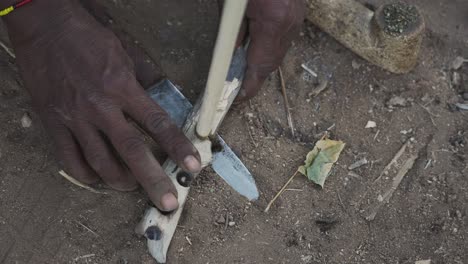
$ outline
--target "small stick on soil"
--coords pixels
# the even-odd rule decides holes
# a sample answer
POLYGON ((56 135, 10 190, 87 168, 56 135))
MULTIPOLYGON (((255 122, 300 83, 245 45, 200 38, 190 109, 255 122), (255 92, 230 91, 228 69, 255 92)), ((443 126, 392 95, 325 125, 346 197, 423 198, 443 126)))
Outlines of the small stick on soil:
POLYGON ((350 215, 347 210, 343 202, 339 193, 337 195, 341 206, 344 212, 349 216, 350 216, 350 215))
POLYGON ((107 194, 104 192, 102 192, 95 189, 82 183, 75 179, 71 176, 66 173, 66 172, 62 170, 58 173, 70 182, 75 185, 85 189, 91 192, 99 194, 107 194))
POLYGON ((380 133, 380 130, 378 130, 375 135, 373 139, 375 141, 380 133))
POLYGON ((395 155, 393 158, 384 169, 379 176, 374 182, 374 183, 378 181, 384 175, 386 171, 388 171, 393 164, 397 162, 397 161, 402 155, 405 151, 407 147, 410 143, 410 140, 408 140, 400 149, 395 155))
POLYGON ((255 140, 253 137, 250 126, 248 124, 248 131, 251 141, 255 148, 259 147, 258 146, 258 142, 257 144, 255 140))
POLYGON ((95 254, 89 254, 81 256, 75 258, 74 261, 77 261, 81 259, 85 259, 90 258, 95 256, 95 254))
POLYGON ((418 105, 420 105, 429 115, 431 121, 434 126, 437 126, 433 118, 433 116, 435 117, 439 117, 439 116, 432 113, 429 109, 429 108, 423 105, 418 103, 418 105))
POLYGON ((286 87, 282 72, 281 67, 278 67, 278 69, 281 85, 282 92, 285 103, 285 108, 287 115, 288 124, 291 130, 292 137, 294 138, 295 136, 294 127, 290 110, 288 98, 286 92, 286 87))
POLYGON ((366 220, 370 221, 374 220, 377 213, 382 206, 383 204, 388 203, 393 194, 396 190, 404 177, 413 166, 418 157, 419 156, 414 154, 409 157, 402 166, 393 180, 391 187, 382 195, 382 199, 371 209, 369 214, 366 216, 366 220))
POLYGON ((95 232, 85 225, 78 221, 74 221, 77 223, 88 231, 93 234, 97 237, 99 237, 99 235, 95 232))
POLYGON ((16 56, 15 55, 8 46, 1 41, 0 42, 0 47, 4 49, 7 54, 14 59, 16 59, 16 56))
POLYGON ((226 212, 225 217, 225 227, 223 228, 227 229, 229 221, 228 218, 229 220, 228 216, 228 212, 226 212))
POLYGON ((294 191, 301 192, 304 190, 302 189, 285 189, 285 191, 294 191))
POLYGON ((301 66, 303 69, 314 77, 316 78, 318 77, 317 73, 316 73, 313 71, 308 67, 304 64, 301 64, 301 66))
POLYGON ((274 197, 269 203, 264 211, 266 213, 267 213, 273 204, 286 189, 288 185, 289 185, 298 173, 300 171, 296 171, 289 179, 286 183, 281 189, 274 197))
POLYGON ((429 159, 426 164, 424 168, 425 171, 431 164, 432 163, 432 159, 429 159))

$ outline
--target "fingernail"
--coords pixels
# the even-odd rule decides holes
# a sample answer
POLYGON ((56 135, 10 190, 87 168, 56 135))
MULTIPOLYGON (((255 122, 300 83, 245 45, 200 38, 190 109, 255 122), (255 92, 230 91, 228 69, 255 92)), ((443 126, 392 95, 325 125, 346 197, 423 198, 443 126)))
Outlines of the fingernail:
POLYGON ((184 164, 186 168, 189 172, 196 173, 200 171, 201 169, 201 165, 199 161, 193 156, 189 155, 191 156, 187 156, 184 160, 184 164))
POLYGON ((167 212, 173 211, 178 208, 178 203, 177 199, 174 194, 170 193, 168 193, 162 196, 161 202, 164 211, 169 211, 167 212))

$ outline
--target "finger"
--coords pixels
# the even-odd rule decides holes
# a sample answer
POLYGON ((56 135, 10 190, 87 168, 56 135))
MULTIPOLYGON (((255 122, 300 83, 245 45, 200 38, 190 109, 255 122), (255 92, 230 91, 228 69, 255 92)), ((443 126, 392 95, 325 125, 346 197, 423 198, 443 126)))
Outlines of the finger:
POLYGON ((191 142, 172 121, 167 113, 157 104, 153 101, 142 91, 137 91, 135 97, 130 99, 124 109, 138 124, 146 130, 149 134, 163 149, 169 156, 175 162, 185 171, 193 173, 198 173, 201 169, 200 157, 198 152, 191 142))
POLYGON ((80 145, 86 160, 92 169, 102 178, 105 183, 114 189, 121 191, 128 191, 135 190, 138 186, 136 179, 132 176, 128 170, 116 157, 96 128, 93 127, 87 124, 81 124, 74 129, 74 133, 80 145))
POLYGON ((93 170, 87 163, 82 154, 80 149, 73 136, 67 127, 60 125, 54 126, 48 126, 51 135, 55 144, 57 156, 58 156, 66 172, 74 178, 82 183, 87 184, 92 184, 98 182, 99 178, 93 170))
POLYGON ((280 43, 275 35, 268 34, 259 28, 264 27, 263 22, 255 22, 255 21, 251 23, 250 28, 254 28, 251 32, 259 32, 251 35, 250 34, 251 40, 247 53, 247 67, 242 87, 237 100, 240 101, 245 101, 257 95, 261 87, 268 76, 272 72, 279 66, 289 46, 284 44, 280 43))
POLYGON ((250 45, 247 54, 247 67, 242 88, 237 99, 238 102, 248 100, 257 94, 264 82, 271 72, 275 71, 281 63, 294 38, 297 34, 303 18, 301 7, 302 0, 290 0, 274 1, 256 0, 250 2, 247 11, 247 16, 249 20, 249 35, 251 39, 250 45))
POLYGON ((146 191, 152 202, 162 211, 172 211, 178 208, 177 192, 174 186, 152 154, 150 150, 145 143, 143 137, 139 131, 128 123, 122 113, 113 113, 106 117, 102 125, 102 129, 110 140, 120 156, 128 166, 131 172, 146 191))
POLYGON ((243 19, 242 23, 241 24, 241 28, 240 26, 239 32, 236 43, 236 48, 238 48, 242 46, 245 42, 247 37, 248 29, 248 24, 246 19, 243 19))

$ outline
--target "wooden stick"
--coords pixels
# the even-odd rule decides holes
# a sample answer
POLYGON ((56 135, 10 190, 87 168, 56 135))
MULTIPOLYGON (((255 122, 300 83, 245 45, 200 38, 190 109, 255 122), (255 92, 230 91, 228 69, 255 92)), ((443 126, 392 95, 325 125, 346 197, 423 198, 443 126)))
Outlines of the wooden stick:
POLYGON ((0 41, 0 47, 4 49, 5 53, 6 51, 7 53, 11 58, 16 59, 16 57, 12 50, 2 41, 0 41))
POLYGON ((58 173, 70 182, 75 185, 85 189, 91 192, 99 194, 107 194, 107 193, 99 191, 91 187, 80 182, 71 176, 66 173, 66 172, 62 170, 58 173))
POLYGON ((415 162, 418 158, 418 154, 413 154, 407 159, 394 178, 391 187, 382 195, 382 199, 377 201, 373 207, 372 206, 370 210, 366 217, 366 220, 370 221, 374 220, 379 210, 384 204, 388 203, 393 194, 396 190, 400 184, 404 177, 413 166, 415 162))
POLYGON ((294 127, 291 114, 290 109, 288 98, 286 92, 286 87, 282 72, 281 67, 278 67, 278 69, 281 85, 282 94, 284 99, 285 105, 285 109, 287 114, 287 118, 288 124, 291 130, 292 137, 294 138, 295 136, 294 127))
POLYGON ((205 138, 214 133, 212 130, 213 126, 213 122, 218 104, 222 98, 223 92, 222 88, 224 85, 231 61, 233 53, 247 4, 247 0, 226 0, 224 4, 223 13, 214 51, 206 86, 200 111, 200 118, 197 125, 196 131, 199 137, 205 138))
POLYGON ((95 232, 85 225, 78 221, 74 221, 77 223, 85 229, 97 237, 99 237, 99 235, 95 232))
POLYGON ((265 209, 264 212, 267 213, 273 204, 286 189, 288 185, 289 185, 298 173, 300 171, 296 171, 289 179, 286 183, 281 189, 274 197, 269 203, 265 209))
POLYGON ((395 155, 392 159, 387 165, 376 180, 374 180, 374 183, 380 180, 385 173, 386 172, 390 169, 392 165, 396 163, 398 159, 402 156, 405 151, 407 147, 410 143, 410 140, 407 140, 395 155))

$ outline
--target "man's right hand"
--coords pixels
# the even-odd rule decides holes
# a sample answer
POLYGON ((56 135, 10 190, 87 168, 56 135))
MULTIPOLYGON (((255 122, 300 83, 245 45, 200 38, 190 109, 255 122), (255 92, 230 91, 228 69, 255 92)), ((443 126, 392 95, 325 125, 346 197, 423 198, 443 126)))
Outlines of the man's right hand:
POLYGON ((72 0, 49 0, 33 2, 9 14, 5 19, 25 84, 32 97, 33 106, 53 139, 57 148, 57 155, 62 161, 67 172, 83 183, 94 183, 100 178, 112 188, 125 191, 135 189, 138 183, 142 185, 155 205, 163 211, 172 211, 178 207, 176 189, 144 142, 143 136, 137 129, 127 122, 128 117, 135 121, 158 143, 179 166, 188 172, 197 173, 201 168, 199 154, 192 144, 171 121, 166 113, 147 96, 136 80, 132 63, 116 37, 92 18, 84 9, 72 0))

